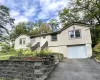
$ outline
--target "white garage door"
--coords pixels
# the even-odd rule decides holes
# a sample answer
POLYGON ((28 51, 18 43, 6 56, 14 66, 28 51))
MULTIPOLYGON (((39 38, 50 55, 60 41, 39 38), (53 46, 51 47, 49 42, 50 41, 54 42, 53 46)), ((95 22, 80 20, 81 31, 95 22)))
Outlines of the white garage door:
POLYGON ((84 45, 80 46, 72 46, 68 47, 68 58, 87 58, 86 50, 86 46, 84 45))

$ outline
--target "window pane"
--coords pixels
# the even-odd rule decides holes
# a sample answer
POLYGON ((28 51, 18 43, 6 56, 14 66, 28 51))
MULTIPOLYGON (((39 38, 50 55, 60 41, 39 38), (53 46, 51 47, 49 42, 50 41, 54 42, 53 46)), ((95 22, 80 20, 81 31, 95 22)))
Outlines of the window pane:
POLYGON ((74 31, 70 31, 69 34, 69 36, 70 38, 74 38, 74 31))
POLYGON ((52 41, 57 41, 57 35, 52 35, 52 41))
POLYGON ((46 38, 46 36, 43 36, 43 38, 46 38))
POLYGON ((21 43, 19 44, 25 44, 25 38, 21 38, 19 42, 21 43))
POLYGON ((75 33, 75 37, 78 38, 80 37, 80 30, 76 30, 75 33))
POLYGON ((23 44, 25 44, 25 39, 23 39, 23 44))
POLYGON ((20 39, 20 44, 22 44, 22 39, 20 39))

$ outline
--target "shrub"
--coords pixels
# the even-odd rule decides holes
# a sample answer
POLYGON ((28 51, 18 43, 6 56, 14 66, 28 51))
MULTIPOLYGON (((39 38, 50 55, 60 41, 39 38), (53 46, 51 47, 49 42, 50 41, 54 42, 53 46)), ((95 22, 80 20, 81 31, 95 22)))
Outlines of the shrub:
POLYGON ((97 60, 100 60, 100 54, 97 54, 96 57, 97 60))
POLYGON ((41 50, 41 51, 36 53, 36 56, 41 57, 46 57, 52 54, 52 52, 46 49, 47 50, 41 50))
POLYGON ((6 44, 2 44, 2 48, 1 52, 4 53, 6 53, 10 51, 10 45, 6 44))
POLYGON ((100 43, 96 45, 93 49, 94 52, 100 53, 100 43))
POLYGON ((22 57, 23 55, 23 50, 21 49, 17 50, 16 49, 15 55, 18 57, 22 57))
POLYGON ((34 56, 33 53, 33 51, 29 50, 23 50, 23 53, 21 53, 25 56, 29 56, 28 57, 34 56))

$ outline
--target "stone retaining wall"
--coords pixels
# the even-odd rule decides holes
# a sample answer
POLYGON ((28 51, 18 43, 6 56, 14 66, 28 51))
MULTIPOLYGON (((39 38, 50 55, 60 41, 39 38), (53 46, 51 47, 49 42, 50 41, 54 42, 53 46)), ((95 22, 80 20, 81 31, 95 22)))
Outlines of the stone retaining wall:
POLYGON ((2 78, 2 80, 44 80, 48 75, 53 68, 54 68, 55 64, 56 63, 53 63, 49 61, 50 62, 42 61, 0 61, 0 78, 2 78))

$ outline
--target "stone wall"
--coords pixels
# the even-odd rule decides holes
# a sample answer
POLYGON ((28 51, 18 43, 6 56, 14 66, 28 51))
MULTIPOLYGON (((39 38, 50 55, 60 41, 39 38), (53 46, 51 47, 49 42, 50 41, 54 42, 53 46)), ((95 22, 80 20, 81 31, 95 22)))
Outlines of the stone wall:
POLYGON ((49 62, 47 61, 0 61, 0 78, 2 78, 2 80, 44 80, 48 75, 53 68, 54 68, 55 65, 56 64, 50 61, 49 62))

